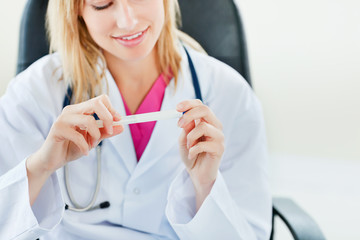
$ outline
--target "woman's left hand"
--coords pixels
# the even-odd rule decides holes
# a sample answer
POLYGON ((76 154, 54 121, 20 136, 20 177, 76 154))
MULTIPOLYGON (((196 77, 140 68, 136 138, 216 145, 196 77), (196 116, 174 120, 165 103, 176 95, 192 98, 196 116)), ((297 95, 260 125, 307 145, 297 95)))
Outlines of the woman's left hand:
POLYGON ((187 100, 177 104, 177 111, 186 112, 179 120, 178 124, 183 130, 179 140, 181 156, 195 188, 196 196, 196 205, 198 210, 209 193, 216 179, 220 163, 224 150, 224 136, 222 130, 222 125, 213 112, 199 100, 187 100))

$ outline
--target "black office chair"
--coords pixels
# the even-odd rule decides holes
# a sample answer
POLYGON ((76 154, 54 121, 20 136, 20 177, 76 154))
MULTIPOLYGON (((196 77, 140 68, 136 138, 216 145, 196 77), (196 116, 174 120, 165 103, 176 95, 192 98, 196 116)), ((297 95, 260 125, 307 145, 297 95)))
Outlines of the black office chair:
MULTIPOLYGON (((244 31, 238 11, 232 0, 179 0, 182 16, 182 30, 197 40, 203 47, 208 54, 228 64, 238 71, 248 82, 251 86, 251 81, 248 61, 246 44, 244 31)), ((49 46, 46 39, 45 28, 45 16, 48 0, 28 0, 23 15, 21 23, 19 49, 17 68, 17 74, 24 70, 36 60, 49 53, 49 46)), ((273 224, 271 238, 273 240, 274 232, 274 223, 275 217, 279 217, 287 226, 295 240, 326 240, 320 229, 310 216, 291 200, 286 198, 273 198, 273 224)))

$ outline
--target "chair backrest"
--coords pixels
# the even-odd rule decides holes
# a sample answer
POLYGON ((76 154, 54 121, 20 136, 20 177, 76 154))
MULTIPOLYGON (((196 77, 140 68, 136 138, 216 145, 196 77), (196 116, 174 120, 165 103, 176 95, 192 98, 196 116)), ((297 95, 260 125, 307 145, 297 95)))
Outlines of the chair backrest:
POLYGON ((28 0, 25 6, 22 17, 20 28, 19 49, 18 53, 17 68, 16 73, 18 74, 24 70, 34 62, 43 56, 47 55, 49 52, 49 46, 46 35, 45 24, 45 18, 48 2, 48 0, 28 0))
MULTIPOLYGON (((251 82, 248 61, 245 37, 239 13, 233 1, 234 0, 179 0, 182 17, 182 30, 194 38, 201 44, 208 54, 228 64, 238 71, 250 84, 251 82)), ((20 29, 20 34, 19 49, 17 67, 17 74, 24 70, 36 60, 49 53, 49 45, 46 37, 45 24, 45 16, 48 3, 48 0, 28 0, 23 13, 20 29)))
POLYGON ((244 31, 239 11, 232 0, 179 0, 179 4, 181 9, 182 21, 182 30, 198 41, 208 54, 229 65, 238 71, 248 82, 251 86, 251 81, 249 67, 246 42, 244 31))

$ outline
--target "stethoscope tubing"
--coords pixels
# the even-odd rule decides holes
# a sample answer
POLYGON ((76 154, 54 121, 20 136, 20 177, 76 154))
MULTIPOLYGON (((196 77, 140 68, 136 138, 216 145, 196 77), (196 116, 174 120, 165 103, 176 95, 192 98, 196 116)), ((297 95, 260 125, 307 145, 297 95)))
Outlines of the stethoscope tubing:
POLYGON ((88 205, 84 207, 77 203, 77 202, 74 197, 70 186, 69 173, 68 164, 65 165, 64 169, 65 183, 67 192, 70 200, 74 207, 72 207, 68 205, 66 205, 66 209, 67 209, 78 212, 84 212, 90 210, 94 205, 98 195, 100 189, 101 175, 101 145, 98 145, 96 148, 97 166, 97 170, 96 187, 92 197, 91 200, 88 205))
MULTIPOLYGON (((70 186, 69 173, 68 165, 66 164, 64 168, 65 187, 70 201, 73 206, 65 205, 65 209, 78 212, 84 212, 97 209, 106 208, 110 206, 110 203, 106 201, 94 206, 99 193, 100 188, 101 176, 101 147, 102 143, 101 141, 97 147, 96 147, 97 169, 96 187, 90 202, 84 207, 77 203, 75 199, 70 186)), ((197 74, 192 60, 186 48, 184 47, 187 57, 192 78, 196 99, 202 100, 201 90, 197 74)), ((63 102, 63 108, 71 103, 72 94, 72 90, 71 86, 69 86, 63 102)), ((96 118, 98 116, 93 116, 96 118)))

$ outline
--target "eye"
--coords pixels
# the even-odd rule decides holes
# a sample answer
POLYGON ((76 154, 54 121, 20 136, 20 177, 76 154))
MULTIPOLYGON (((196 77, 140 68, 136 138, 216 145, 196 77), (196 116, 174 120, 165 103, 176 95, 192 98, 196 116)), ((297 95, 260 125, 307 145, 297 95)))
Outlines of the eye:
POLYGON ((108 4, 100 6, 93 5, 91 6, 95 9, 94 10, 98 11, 103 10, 109 7, 113 4, 113 2, 109 2, 108 4))

